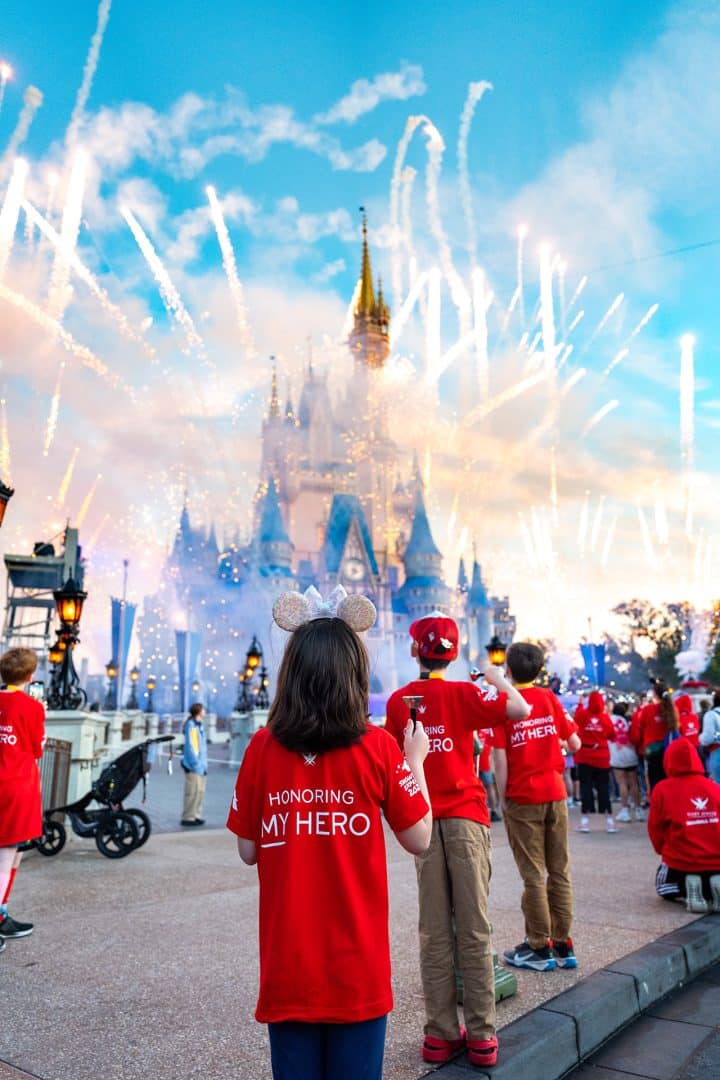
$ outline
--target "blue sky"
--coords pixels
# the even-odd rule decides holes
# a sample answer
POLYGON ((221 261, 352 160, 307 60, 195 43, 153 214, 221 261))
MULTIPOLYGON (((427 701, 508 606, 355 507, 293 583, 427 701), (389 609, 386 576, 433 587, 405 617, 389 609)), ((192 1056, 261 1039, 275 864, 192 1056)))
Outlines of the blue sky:
MULTIPOLYGON (((175 414, 162 413, 163 391, 141 350, 127 347, 77 282, 61 316, 64 326, 159 410, 143 413, 141 431, 115 430, 107 417, 105 392, 89 374, 67 367, 53 451, 35 469, 25 430, 13 430, 13 395, 37 408, 38 427, 46 426, 60 359, 16 311, 0 307, 5 333, 3 356, 15 469, 42 493, 59 485, 80 424, 94 453, 80 455, 64 509, 77 513, 99 470, 104 476, 86 520, 95 531, 123 495, 123 484, 141 488, 148 454, 159 460, 152 492, 172 492, 159 519, 142 503, 141 513, 166 542, 180 491, 198 457, 216 455, 217 433, 229 431, 228 396, 242 402, 245 443, 228 450, 223 476, 195 497, 197 516, 233 519, 241 492, 256 477, 257 425, 271 352, 279 356, 283 380, 297 393, 308 333, 321 349, 320 364, 335 365, 322 336, 337 337, 358 270, 359 204, 369 209, 375 263, 390 288, 394 276, 388 198, 397 144, 410 114, 426 114, 446 143, 438 181, 438 213, 458 274, 469 281, 468 228, 458 189, 457 130, 470 82, 486 79, 494 85, 476 109, 467 147, 478 260, 496 297, 489 314, 493 394, 522 373, 509 346, 521 336, 516 313, 503 333, 504 316, 516 285, 516 227, 527 222, 526 289, 530 314, 537 300, 537 248, 543 240, 567 263, 567 295, 586 272, 591 277, 575 312, 586 311, 566 373, 587 367, 587 374, 563 407, 564 435, 559 451, 559 494, 566 523, 555 538, 568 588, 590 588, 593 566, 569 573, 588 490, 591 522, 600 506, 603 537, 617 515, 614 548, 631 581, 652 561, 650 589, 689 589, 702 564, 703 587, 720 587, 717 552, 703 546, 718 529, 712 495, 718 470, 714 446, 720 421, 715 310, 720 246, 660 259, 647 257, 720 237, 717 206, 720 12, 711 2, 571 2, 323 5, 211 3, 114 0, 78 138, 90 156, 77 252, 135 327, 142 325, 179 402, 175 414), (696 333, 696 497, 700 533, 669 546, 656 519, 650 552, 639 530, 637 506, 651 519, 667 511, 682 535, 678 386, 680 333, 696 333), (172 321, 120 213, 127 205, 153 241, 203 338, 221 381, 210 391, 172 321), (205 193, 210 182, 218 191, 232 241, 259 354, 250 363, 238 338, 205 193), (602 374, 652 303, 660 309, 607 379, 602 374), (597 338, 591 332, 621 290, 625 300, 597 338), (617 407, 586 437, 583 425, 610 399, 617 407), (181 419, 188 395, 203 399, 190 426, 181 419), (201 444, 186 435, 195 420, 206 436, 201 444), (107 466, 123 454, 123 477, 107 466), (227 495, 234 467, 240 479, 227 495)), ((50 172, 61 176, 52 222, 58 229, 68 173, 64 141, 97 17, 97 3, 5 0, 0 18, 0 56, 15 69, 0 114, 0 148, 12 137, 28 83, 45 94, 22 149, 30 164, 27 194, 40 211, 47 206, 50 172)), ((547 500, 547 465, 522 467, 518 439, 536 424, 537 398, 525 398, 476 434, 478 474, 514 461, 505 499, 497 476, 490 497, 478 479, 477 500, 489 499, 500 535, 520 506, 527 513, 547 500)), ((418 266, 428 269, 441 257, 427 211, 427 134, 419 127, 406 157, 416 176, 405 185, 418 266)), ((50 258, 37 244, 23 249, 19 230, 10 266, 16 290, 43 306, 50 258)), ((520 562, 506 559, 501 536, 486 544, 502 590, 520 562)), ((424 328, 416 316, 397 348, 416 358, 424 348, 424 328)), ((439 387, 448 425, 457 411, 457 373, 452 370, 439 387)), ((459 332, 449 290, 443 285, 443 349, 459 332)), ((439 466, 432 511, 442 521, 450 475, 439 466)), ((481 517, 467 513, 465 539, 482 531, 481 517)), ((134 536, 126 521, 118 534, 129 544, 134 536)))

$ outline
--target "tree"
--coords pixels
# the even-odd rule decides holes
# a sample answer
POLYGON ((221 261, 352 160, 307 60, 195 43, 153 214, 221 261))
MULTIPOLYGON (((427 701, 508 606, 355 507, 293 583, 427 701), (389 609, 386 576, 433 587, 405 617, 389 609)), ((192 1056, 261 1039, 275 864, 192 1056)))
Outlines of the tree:
POLYGON ((614 607, 613 612, 626 620, 630 634, 631 651, 636 652, 635 639, 646 639, 654 648, 654 657, 649 665, 650 674, 669 683, 677 682, 678 675, 675 665, 675 657, 682 647, 688 615, 687 605, 654 605, 646 600, 634 599, 614 607))

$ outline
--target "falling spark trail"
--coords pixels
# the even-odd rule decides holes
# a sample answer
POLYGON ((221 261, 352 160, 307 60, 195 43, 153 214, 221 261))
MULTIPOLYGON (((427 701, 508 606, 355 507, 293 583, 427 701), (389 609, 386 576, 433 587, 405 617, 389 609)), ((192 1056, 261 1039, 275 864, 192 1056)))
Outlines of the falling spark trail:
POLYGON ((443 228, 440 215, 438 185, 445 145, 439 131, 430 120, 426 120, 422 130, 427 140, 426 201, 430 230, 438 246, 438 252, 442 271, 449 285, 452 298, 458 311, 461 337, 470 330, 470 318, 471 302, 467 291, 453 263, 450 246, 443 228))
POLYGON ((91 272, 79 258, 75 252, 66 252, 62 238, 47 220, 28 202, 24 200, 22 207, 26 215, 27 220, 33 223, 53 246, 58 254, 67 260, 68 265, 87 286, 100 303, 106 313, 115 320, 124 336, 130 340, 140 345, 149 356, 155 357, 155 350, 144 341, 142 334, 131 325, 122 311, 110 299, 107 293, 99 284, 91 272))
POLYGON ((210 206, 211 214, 222 256, 223 267, 225 271, 234 305, 242 343, 247 347, 248 359, 256 355, 255 345, 248 321, 243 287, 239 279, 235 257, 231 241, 218 198, 214 187, 207 185, 206 192, 210 206))
POLYGON ((4 285, 0 283, 0 300, 4 300, 22 311, 62 344, 65 349, 82 361, 84 365, 99 375, 107 378, 112 386, 123 386, 124 390, 129 390, 119 377, 108 369, 102 360, 87 347, 79 343, 55 320, 25 297, 4 285))
POLYGON ((18 157, 15 161, 12 174, 0 215, 0 281, 2 281, 12 249, 24 187, 28 172, 27 161, 18 157))
POLYGON ((477 368, 477 384, 480 401, 486 400, 489 395, 489 366, 487 314, 489 303, 485 288, 485 274, 481 268, 475 267, 472 272, 473 304, 473 326, 477 368))
MULTIPOLYGON (((429 271, 422 271, 416 278, 405 300, 400 308, 391 325, 391 340, 393 348, 401 335, 407 323, 413 307, 418 301, 428 280, 429 271)), ((353 312, 357 302, 356 298, 353 307, 353 312)))
POLYGON ((566 328, 566 317, 567 313, 565 299, 565 286, 567 266, 566 262, 561 260, 558 265, 558 291, 560 310, 560 327, 563 338, 567 337, 566 328))
POLYGON ((650 321, 652 319, 659 309, 659 303, 654 303, 648 310, 634 329, 629 336, 626 343, 629 345, 634 339, 650 321))
POLYGON ((585 546, 587 534, 589 515, 589 506, 590 492, 586 491, 584 500, 579 518, 578 533, 577 542, 580 555, 584 555, 585 551, 585 546))
POLYGON ((579 368, 570 376, 562 387, 559 396, 562 400, 574 387, 587 373, 587 369, 583 368, 579 368))
POLYGON ((606 416, 618 406, 620 401, 613 399, 600 408, 590 419, 581 431, 581 438, 583 438, 606 416))
POLYGON ((470 82, 467 96, 461 116, 459 130, 457 151, 460 191, 467 232, 467 248, 473 265, 476 259, 476 228, 472 203, 472 195, 469 175, 468 152, 468 144, 470 131, 475 110, 486 91, 493 89, 492 84, 486 81, 470 82))
POLYGON ((665 500, 659 491, 656 496, 655 505, 655 528, 658 541, 664 546, 669 543, 669 531, 665 500))
POLYGON ((102 474, 98 473, 91 487, 82 504, 76 520, 76 525, 79 529, 81 527, 89 510, 100 480, 102 479, 102 474))
POLYGON ((618 520, 618 515, 616 514, 612 519, 607 532, 601 555, 601 564, 603 568, 607 566, 612 545, 618 520))
POLYGON ((641 534, 646 555, 650 564, 653 569, 657 569, 657 559, 651 538, 645 514, 643 508, 638 503, 637 508, 641 534))
POLYGON ((75 447, 60 484, 56 499, 56 504, 58 509, 62 509, 65 503, 78 457, 80 448, 75 447))
POLYGON ((559 358, 557 365, 557 371, 559 372, 567 363, 574 350, 574 346, 571 344, 565 346, 559 358))
POLYGON ((681 339, 680 394, 680 432, 682 465, 684 474, 686 533, 688 537, 692 538, 694 511, 692 494, 694 462, 694 408, 695 386, 694 363, 694 337, 686 333, 681 339))
POLYGON ((62 361, 59 366, 54 392, 51 401, 43 448, 43 456, 47 457, 55 437, 57 426, 61 396, 62 382, 66 363, 62 361))
POLYGON ((13 159, 26 138, 35 115, 43 100, 43 94, 38 88, 31 85, 27 87, 23 97, 24 103, 16 126, 7 145, 2 161, 4 165, 13 159))
POLYGON ((603 379, 607 378, 617 365, 629 355, 629 348, 626 347, 619 350, 615 355, 604 371, 603 374, 603 379))
POLYGON ((532 569, 535 570, 539 569, 539 562, 537 558, 531 534, 523 514, 519 512, 520 526, 520 530, 528 559, 532 569))
POLYGON ((624 293, 620 292, 615 298, 584 346, 583 350, 583 354, 587 352, 590 347, 605 327, 611 318, 617 311, 625 299, 624 293))
POLYGON ((76 99, 66 136, 66 145, 73 146, 77 138, 77 134, 91 90, 93 81, 98 64, 100 52, 107 23, 109 18, 112 0, 100 0, 98 8, 96 29, 91 41, 84 68, 82 81, 76 99))
POLYGON ((5 93, 7 83, 12 73, 11 69, 8 64, 4 63, 0 63, 0 112, 1 114, 5 93))
POLYGON ((526 315, 525 311, 524 290, 524 242, 527 235, 527 226, 522 224, 518 227, 517 234, 517 282, 516 289, 519 300, 521 321, 523 328, 525 327, 525 321, 526 315))
POLYGON ((590 547, 591 552, 595 553, 599 537, 602 522, 605 500, 605 495, 600 497, 596 511, 591 532, 590 547))
POLYGON ((55 206, 55 201, 59 180, 58 174, 53 171, 48 175, 48 191, 45 209, 45 219, 49 222, 51 221, 55 206))
POLYGON ((48 303, 48 312, 51 317, 61 323, 72 295, 69 283, 70 261, 75 253, 80 227, 85 187, 85 181, 88 161, 85 152, 77 151, 74 156, 68 186, 60 233, 61 247, 56 250, 52 271, 48 303))
POLYGON ((569 337, 579 324, 585 316, 585 310, 580 310, 575 317, 568 328, 567 331, 566 337, 569 337))
POLYGON ((551 400, 554 396, 556 381, 556 365, 557 353, 554 314, 552 278, 552 265, 549 246, 545 244, 541 248, 540 253, 541 325, 545 372, 551 400))
POLYGON ((475 340, 474 334, 470 333, 463 338, 461 338, 439 358, 435 367, 428 372, 428 382, 432 383, 436 383, 452 363, 472 346, 475 340))
POLYGON ((5 485, 11 486, 11 458, 6 398, 0 400, 1 419, 0 442, 0 477, 5 485))
POLYGON ((395 308, 399 307, 403 291, 402 266, 400 247, 399 222, 399 196, 406 154, 414 133, 422 122, 429 119, 423 115, 416 115, 408 117, 404 131, 397 148, 390 188, 390 222, 392 241, 392 259, 391 270, 393 297, 393 304, 395 308))
POLYGON ((436 381, 434 373, 439 368, 441 344, 440 334, 441 320, 441 279, 440 270, 433 269, 428 272, 428 289, 426 323, 426 381, 431 382, 436 381))
POLYGON ((155 278, 162 299, 167 311, 183 331, 190 349, 196 349, 204 356, 205 351, 204 344, 198 333, 194 323, 168 273, 149 239, 130 209, 124 206, 121 211, 139 247, 155 278))
POLYGON ((580 280, 567 307, 566 315, 568 315, 580 297, 586 286, 588 281, 588 276, 583 276, 580 280))
POLYGON ((463 426, 467 428, 508 402, 545 380, 545 374, 540 372, 524 378, 491 399, 482 403, 474 409, 467 413, 463 421, 463 426))

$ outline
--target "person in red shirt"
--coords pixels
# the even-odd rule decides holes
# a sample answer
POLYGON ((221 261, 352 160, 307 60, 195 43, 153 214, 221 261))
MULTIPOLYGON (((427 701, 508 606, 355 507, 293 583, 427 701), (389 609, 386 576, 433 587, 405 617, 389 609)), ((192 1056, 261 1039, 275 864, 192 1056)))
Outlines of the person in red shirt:
POLYGON ((665 775, 663 768, 663 755, 668 734, 677 729, 677 713, 671 695, 663 681, 659 680, 652 680, 651 700, 634 714, 631 725, 630 737, 638 752, 644 759, 647 770, 647 783, 651 793, 655 786, 665 775))
POLYGON ((421 723, 404 725, 404 758, 389 733, 368 723, 369 663, 366 649, 357 633, 340 617, 316 617, 295 628, 284 652, 267 726, 252 737, 239 770, 226 826, 237 836, 240 858, 249 865, 257 864, 259 880, 260 988, 255 1018, 269 1026, 273 1078, 280 1080, 302 1077, 342 1076, 348 1080, 381 1080, 387 1014, 392 1010, 386 853, 381 811, 403 847, 418 856, 430 843, 431 819, 423 766, 429 743, 421 723))
POLYGON ((572 917, 572 893, 568 847, 568 815, 564 777, 563 743, 572 753, 580 747, 576 726, 566 713, 555 694, 533 685, 544 664, 543 650, 533 643, 520 642, 511 644, 506 656, 506 666, 511 679, 531 710, 529 717, 509 723, 494 732, 494 765, 509 843, 524 886, 522 901, 526 938, 524 942, 504 954, 505 962, 514 966, 539 971, 553 970, 557 965, 573 969, 577 964, 570 932, 572 917))
POLYGON ((434 820, 432 840, 427 854, 416 860, 419 898, 420 962, 426 1013, 422 1058, 429 1063, 442 1063, 466 1044, 471 1064, 490 1066, 497 1061, 493 964, 487 905, 490 870, 490 825, 484 788, 473 766, 473 732, 527 716, 530 708, 498 668, 488 664, 484 670, 488 688, 483 690, 468 682, 445 681, 444 671, 458 655, 458 628, 455 621, 436 611, 410 625, 411 653, 418 663, 421 677, 393 693, 387 703, 387 729, 400 744, 408 715, 407 696, 421 697, 417 710, 431 742, 425 767, 434 820), (456 940, 463 994, 466 1031, 460 1028, 458 1019, 454 953, 456 940))
POLYGON ((690 696, 686 694, 681 694, 675 700, 675 705, 678 715, 679 733, 690 741, 697 750, 699 744, 700 724, 697 714, 694 712, 692 700, 690 696))
POLYGON ((709 911, 720 912, 720 786, 706 776, 698 753, 687 738, 679 738, 670 744, 664 754, 664 769, 668 777, 658 783, 653 793, 648 820, 648 831, 653 847, 662 860, 656 876, 656 892, 666 900, 684 899, 689 912, 704 914, 709 911))
POLYGON ((574 714, 582 746, 575 752, 581 791, 581 804, 582 816, 576 831, 586 833, 590 831, 589 815, 595 813, 595 792, 597 792, 597 812, 606 814, 606 831, 613 834, 617 831, 612 814, 609 792, 610 766, 610 750, 608 744, 614 737, 614 728, 611 720, 605 709, 604 697, 599 691, 593 691, 589 696, 586 710, 574 714))
POLYGON ((43 705, 25 692, 36 668, 38 658, 31 649, 13 648, 0 657, 0 676, 5 687, 0 693, 0 951, 4 948, 6 939, 25 937, 32 932, 34 925, 17 921, 9 916, 7 906, 22 856, 17 845, 43 835, 40 778, 36 760, 41 757, 45 738, 43 705))

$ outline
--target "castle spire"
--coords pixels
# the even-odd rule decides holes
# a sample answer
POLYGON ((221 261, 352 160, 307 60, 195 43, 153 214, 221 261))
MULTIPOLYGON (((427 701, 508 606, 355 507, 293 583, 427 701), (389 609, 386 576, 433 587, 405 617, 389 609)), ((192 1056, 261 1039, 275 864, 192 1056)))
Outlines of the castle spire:
POLYGON ((277 368, 274 355, 270 358, 273 362, 271 383, 271 392, 269 410, 269 419, 280 419, 280 409, 278 393, 277 368))
POLYGON ((363 237, 360 288, 356 314, 369 319, 374 315, 376 306, 370 256, 367 235, 367 217, 364 207, 361 207, 362 217, 362 233, 363 237))

